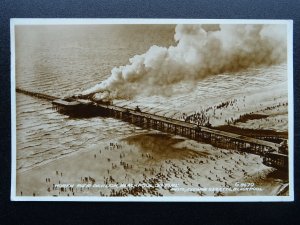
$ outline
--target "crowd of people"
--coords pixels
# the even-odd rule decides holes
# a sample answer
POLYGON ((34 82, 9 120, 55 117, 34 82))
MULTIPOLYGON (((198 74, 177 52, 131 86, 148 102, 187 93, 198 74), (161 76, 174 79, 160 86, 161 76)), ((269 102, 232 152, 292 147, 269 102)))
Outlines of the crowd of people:
MULTIPOLYGON (((258 161, 248 161, 248 153, 236 153, 231 150, 219 149, 215 147, 203 148, 205 152, 212 151, 208 154, 191 154, 182 159, 175 160, 167 159, 162 160, 155 158, 151 152, 135 152, 130 145, 125 147, 121 144, 112 143, 97 151, 97 157, 92 157, 98 163, 103 163, 106 158, 106 173, 99 174, 97 177, 88 174, 81 176, 76 186, 60 186, 56 184, 64 184, 70 181, 64 176, 67 172, 56 170, 54 176, 47 176, 45 179, 45 185, 48 193, 57 196, 80 196, 85 195, 110 196, 158 196, 171 195, 175 194, 171 187, 166 187, 160 184, 173 183, 178 183, 180 187, 207 187, 207 185, 230 188, 236 179, 243 177, 251 178, 251 174, 246 170, 250 163, 261 163, 258 161), (119 159, 107 158, 105 152, 113 152, 117 153, 119 159), (109 188, 94 188, 93 184, 103 184, 109 188), (136 160, 129 154, 136 154, 136 160), (133 184, 128 186, 121 184, 133 184), (100 157, 104 158, 98 162, 100 157), (132 151, 127 151, 129 147, 132 151)), ((195 194, 202 195, 223 195, 224 193, 217 192, 213 193, 206 193, 202 191, 195 191, 195 194)), ((35 196, 39 193, 35 192, 31 195, 35 196)))

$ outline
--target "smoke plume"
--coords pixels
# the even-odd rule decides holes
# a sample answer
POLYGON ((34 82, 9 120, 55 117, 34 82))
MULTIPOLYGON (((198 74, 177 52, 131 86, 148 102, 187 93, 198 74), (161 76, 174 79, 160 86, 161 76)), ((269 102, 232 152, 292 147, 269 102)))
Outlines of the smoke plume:
POLYGON ((96 96, 108 99, 129 99, 139 94, 152 95, 162 95, 169 96, 173 94, 175 85, 184 82, 190 84, 192 88, 197 82, 205 77, 226 72, 235 72, 250 67, 264 65, 270 65, 285 62, 287 53, 286 44, 286 29, 285 25, 200 25, 184 25, 176 25, 174 38, 177 45, 166 48, 154 45, 145 53, 141 55, 136 55, 129 59, 129 64, 124 66, 117 67, 112 69, 110 77, 102 82, 82 93, 84 95, 90 95, 96 93, 106 93, 96 96))

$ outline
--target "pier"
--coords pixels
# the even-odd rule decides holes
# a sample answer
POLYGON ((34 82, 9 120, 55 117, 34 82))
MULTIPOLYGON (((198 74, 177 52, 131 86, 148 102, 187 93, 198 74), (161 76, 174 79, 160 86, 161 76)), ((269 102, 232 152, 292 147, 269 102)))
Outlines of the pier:
POLYGON ((35 92, 24 90, 25 89, 16 88, 16 92, 18 93, 22 93, 26 95, 33 96, 31 97, 36 97, 42 99, 49 100, 47 101, 52 101, 56 99, 58 99, 58 97, 52 96, 46 94, 35 92))
POLYGON ((211 144, 214 146, 227 149, 232 149, 263 156, 265 165, 283 169, 288 167, 288 156, 280 152, 281 145, 276 143, 236 134, 202 126, 198 126, 194 124, 170 118, 143 112, 138 112, 134 110, 112 105, 107 105, 107 106, 98 104, 97 107, 100 107, 104 117, 107 116, 122 120, 136 125, 145 129, 152 129, 188 138, 197 141, 211 144))
POLYGON ((203 126, 198 126, 192 123, 152 114, 147 113, 137 109, 130 109, 123 107, 113 105, 96 103, 82 99, 78 99, 71 97, 63 99, 59 99, 53 96, 17 89, 17 92, 52 101, 53 108, 61 113, 69 115, 82 117, 87 116, 97 116, 110 117, 131 123, 144 129, 152 129, 167 133, 184 137, 193 140, 210 144, 217 147, 228 149, 232 149, 262 156, 264 164, 283 170, 287 170, 288 166, 288 155, 286 154, 287 150, 287 145, 283 151, 282 149, 282 145, 280 144, 255 138, 218 130, 217 129, 203 126))

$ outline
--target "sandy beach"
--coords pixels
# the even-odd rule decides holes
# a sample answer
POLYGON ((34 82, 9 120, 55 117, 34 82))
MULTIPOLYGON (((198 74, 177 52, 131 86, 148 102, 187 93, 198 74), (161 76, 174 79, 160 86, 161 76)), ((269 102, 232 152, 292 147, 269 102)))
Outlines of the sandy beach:
POLYGON ((108 143, 104 143, 86 152, 79 153, 21 173, 17 174, 18 187, 17 196, 130 196, 187 196, 191 195, 200 196, 237 195, 276 195, 276 191, 282 186, 281 182, 271 184, 263 181, 270 172, 275 169, 262 165, 262 160, 259 156, 223 149, 219 149, 207 144, 199 143, 179 137, 173 137, 153 131, 152 132, 129 137, 122 140, 115 140, 108 143), (237 182, 255 183, 256 189, 252 191, 244 191, 233 192, 228 190, 235 187, 237 182), (127 187, 131 183, 134 187, 127 187), (223 188, 223 192, 217 189, 223 188))

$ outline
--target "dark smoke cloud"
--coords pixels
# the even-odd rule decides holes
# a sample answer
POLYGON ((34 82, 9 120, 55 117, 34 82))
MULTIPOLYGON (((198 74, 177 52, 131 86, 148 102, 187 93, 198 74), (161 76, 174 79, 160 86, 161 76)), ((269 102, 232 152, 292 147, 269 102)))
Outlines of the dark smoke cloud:
POLYGON ((182 82, 190 83, 191 85, 208 76, 228 72, 235 72, 250 67, 262 65, 269 65, 281 63, 286 61, 287 52, 286 45, 286 25, 195 25, 185 25, 176 25, 174 38, 178 45, 167 48, 153 45, 147 52, 141 55, 136 55, 129 60, 129 64, 112 69, 110 77, 102 82, 82 93, 84 95, 96 93, 106 93, 104 94, 98 94, 96 98, 117 99, 132 98, 141 93, 148 95, 162 95, 169 96, 174 93, 174 86, 182 82))

